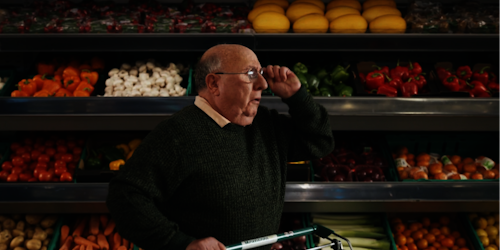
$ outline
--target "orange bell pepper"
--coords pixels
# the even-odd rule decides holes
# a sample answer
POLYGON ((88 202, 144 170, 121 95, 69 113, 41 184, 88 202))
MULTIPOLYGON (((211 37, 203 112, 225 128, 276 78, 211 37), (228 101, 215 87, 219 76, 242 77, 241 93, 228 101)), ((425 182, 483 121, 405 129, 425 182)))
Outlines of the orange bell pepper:
POLYGON ((69 76, 79 76, 80 74, 79 70, 76 68, 72 66, 69 66, 65 68, 62 74, 63 78, 65 78, 69 76))
POLYGON ((86 82, 82 81, 78 86, 75 91, 82 90, 88 92, 90 95, 93 92, 94 88, 92 85, 86 82))
POLYGON ((55 81, 61 82, 62 80, 62 75, 55 75, 53 78, 54 82, 55 81))
POLYGON ((32 96, 37 97, 49 97, 54 95, 52 94, 48 91, 49 90, 44 89, 41 90, 37 92, 32 96))
POLYGON ((87 79, 85 80, 93 86, 94 86, 98 80, 99 75, 98 74, 97 72, 93 71, 93 72, 89 70, 85 69, 84 68, 80 74, 81 79, 83 80, 87 79))
POLYGON ((90 70, 91 68, 91 66, 87 64, 83 64, 78 67, 78 68, 80 71, 85 70, 90 70))
POLYGON ((73 94, 74 97, 86 97, 90 96, 89 92, 82 90, 76 90, 73 94))
POLYGON ((64 79, 64 86, 68 91, 73 92, 74 92, 81 82, 81 79, 77 76, 70 76, 65 78, 64 79))
POLYGON ((62 88, 60 88, 55 94, 56 97, 72 97, 73 95, 69 90, 62 88))
POLYGON ((104 65, 103 61, 99 58, 97 57, 93 57, 91 60, 90 65, 91 63, 91 68, 94 70, 104 69, 104 65))
POLYGON ((38 74, 42 75, 46 74, 48 75, 52 75, 54 74, 55 66, 52 64, 50 64, 42 63, 41 62, 37 64, 37 70, 38 74))
POLYGON ((44 74, 42 75, 35 75, 32 80, 36 83, 38 91, 40 89, 42 89, 44 80, 45 80, 45 76, 47 75, 44 74))
POLYGON ((51 80, 45 80, 44 83, 42 90, 46 90, 48 91, 50 95, 55 95, 56 92, 61 88, 62 88, 62 84, 59 82, 51 80))
POLYGON ((24 92, 30 96, 32 96, 37 90, 37 84, 31 79, 22 79, 18 84, 19 90, 24 92))
POLYGON ((60 65, 54 73, 54 75, 63 75, 64 69, 67 67, 63 65, 61 67, 60 65))
POLYGON ((18 90, 14 90, 11 94, 11 97, 28 97, 28 94, 22 91, 18 90))

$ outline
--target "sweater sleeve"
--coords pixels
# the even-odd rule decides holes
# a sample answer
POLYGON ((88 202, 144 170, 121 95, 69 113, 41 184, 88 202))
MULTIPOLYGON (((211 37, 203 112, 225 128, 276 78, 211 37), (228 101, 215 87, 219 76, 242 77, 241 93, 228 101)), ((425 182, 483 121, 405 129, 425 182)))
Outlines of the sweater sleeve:
POLYGON ((166 202, 187 175, 180 168, 180 159, 173 141, 168 139, 162 131, 154 131, 147 136, 143 142, 135 151, 133 155, 121 169, 117 177, 110 182, 107 200, 107 205, 113 219, 116 223, 116 227, 121 236, 129 240, 141 248, 153 250, 161 249, 184 250, 195 238, 186 235, 179 230, 178 225, 162 214, 157 205, 166 202))
POLYGON ((290 116, 278 115, 277 123, 278 127, 278 131, 282 131, 284 138, 288 143, 287 153, 288 161, 298 161, 315 159, 323 157, 332 151, 334 147, 334 141, 327 111, 324 107, 315 102, 311 95, 308 94, 303 86, 299 91, 289 98, 282 100, 288 105, 290 116))

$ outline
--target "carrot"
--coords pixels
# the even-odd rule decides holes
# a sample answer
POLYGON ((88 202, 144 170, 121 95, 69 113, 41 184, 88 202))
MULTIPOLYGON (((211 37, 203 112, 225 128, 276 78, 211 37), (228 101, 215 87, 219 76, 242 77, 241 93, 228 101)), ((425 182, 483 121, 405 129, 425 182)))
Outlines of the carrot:
POLYGON ((118 232, 116 232, 113 237, 114 245, 114 249, 112 250, 114 250, 118 249, 121 245, 121 237, 118 232))
POLYGON ((85 228, 86 223, 88 219, 86 216, 85 218, 83 218, 73 232, 72 236, 74 237, 81 236, 85 228))
POLYGON ((116 250, 128 250, 125 246, 121 246, 116 250))
POLYGON ((76 245, 72 250, 79 250, 80 249, 80 245, 76 245))
POLYGON ((122 238, 122 245, 126 247, 128 250, 129 246, 129 241, 124 238, 122 238))
POLYGON ((61 228, 61 229, 60 246, 61 248, 69 234, 69 226, 65 225, 64 224, 61 228))
POLYGON ((76 238, 75 236, 74 242, 77 244, 86 245, 86 246, 90 245, 90 246, 95 248, 100 249, 99 245, 98 245, 95 243, 79 236, 77 236, 76 238))
POLYGON ((87 237, 87 241, 88 240, 92 242, 97 243, 97 239, 96 236, 92 235, 90 235, 87 237))
POLYGON ((60 249, 61 250, 69 250, 73 242, 73 238, 72 236, 68 236, 63 244, 60 249))
POLYGON ((103 214, 99 217, 101 224, 102 228, 105 229, 107 225, 109 220, 107 215, 103 214))
POLYGON ((99 234, 99 217, 96 215, 92 215, 90 219, 89 226, 89 230, 90 234, 95 235, 99 234))
POLYGON ((114 246, 113 235, 109 235, 108 237, 107 235, 107 240, 109 244, 109 249, 113 250, 114 248, 114 246))
POLYGON ((93 247, 91 245, 87 245, 86 248, 86 250, 93 250, 93 247))
POLYGON ((111 218, 108 223, 104 231, 104 235, 106 236, 111 235, 115 227, 115 223, 111 218))
POLYGON ((86 246, 84 245, 80 245, 80 249, 78 250, 85 250, 86 248, 86 246))
POLYGON ((99 234, 98 236, 97 234, 97 243, 101 248, 103 250, 109 250, 109 244, 106 238, 103 234, 99 234))
POLYGON ((133 250, 134 249, 134 245, 131 241, 129 250, 133 250))

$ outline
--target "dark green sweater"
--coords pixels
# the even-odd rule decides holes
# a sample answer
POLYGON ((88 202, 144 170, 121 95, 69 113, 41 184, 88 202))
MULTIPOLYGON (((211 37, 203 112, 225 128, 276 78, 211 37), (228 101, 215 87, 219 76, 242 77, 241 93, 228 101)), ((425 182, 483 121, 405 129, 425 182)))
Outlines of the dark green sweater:
POLYGON ((332 151, 334 144, 327 113, 323 107, 315 103, 306 90, 302 89, 290 98, 283 100, 289 107, 290 116, 280 115, 274 110, 260 106, 252 125, 244 127, 233 124, 228 124, 222 128, 199 108, 193 105, 185 108, 160 124, 147 136, 117 176, 110 184, 107 205, 121 235, 145 250, 183 250, 195 239, 214 237, 226 245, 277 233, 284 201, 287 162, 317 158, 322 157, 332 151))

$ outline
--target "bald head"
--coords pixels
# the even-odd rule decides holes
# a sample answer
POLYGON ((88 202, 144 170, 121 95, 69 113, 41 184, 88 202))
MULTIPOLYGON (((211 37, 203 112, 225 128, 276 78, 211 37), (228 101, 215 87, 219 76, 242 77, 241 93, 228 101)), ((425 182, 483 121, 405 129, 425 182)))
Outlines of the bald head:
POLYGON ((244 58, 251 56, 255 57, 254 52, 246 47, 241 45, 231 44, 223 44, 212 47, 205 52, 201 58, 196 68, 195 75, 195 84, 198 92, 206 88, 206 84, 205 79, 208 74, 218 71, 230 72, 234 72, 233 66, 235 61, 239 61, 244 58))

